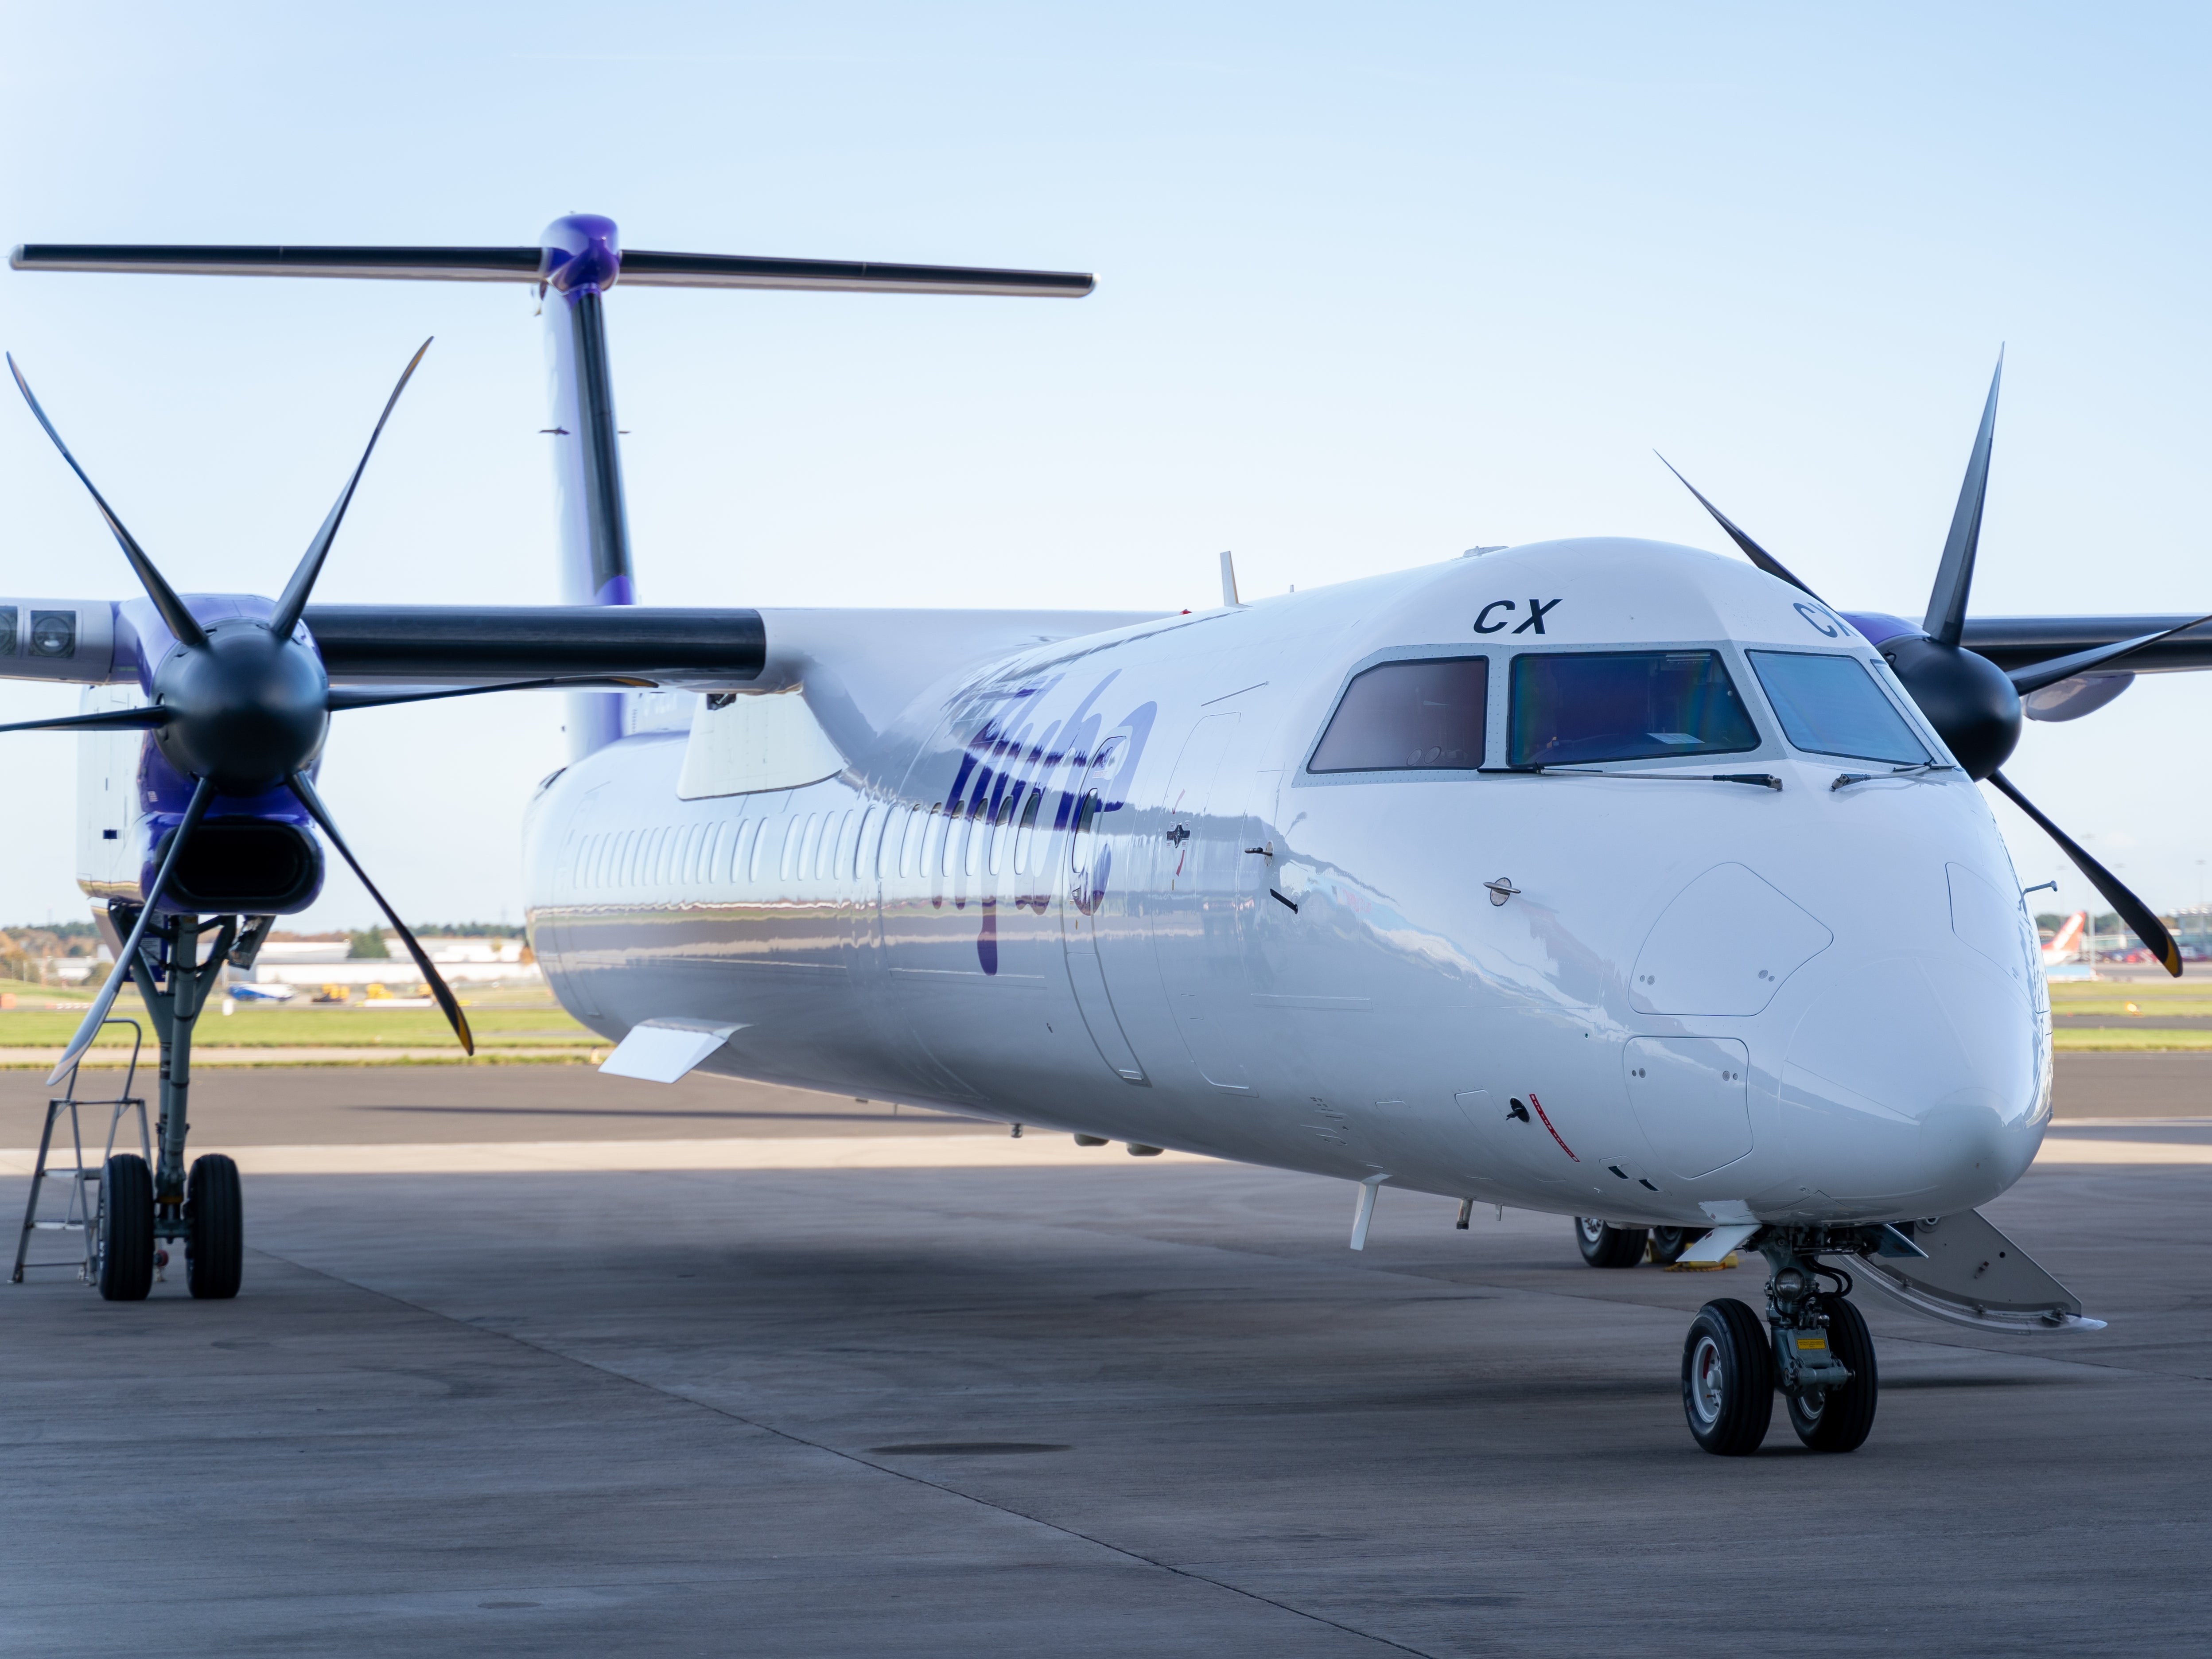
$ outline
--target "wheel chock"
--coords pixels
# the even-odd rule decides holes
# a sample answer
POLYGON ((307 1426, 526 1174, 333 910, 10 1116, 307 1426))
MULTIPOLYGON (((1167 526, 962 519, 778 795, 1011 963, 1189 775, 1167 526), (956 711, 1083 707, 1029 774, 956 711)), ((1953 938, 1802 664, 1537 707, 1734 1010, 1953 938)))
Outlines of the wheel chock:
POLYGON ((1702 1262, 1680 1260, 1663 1269, 1670 1273, 1716 1271, 1736 1268, 1741 1265, 1739 1254, 1732 1251, 1720 1261, 1702 1262))

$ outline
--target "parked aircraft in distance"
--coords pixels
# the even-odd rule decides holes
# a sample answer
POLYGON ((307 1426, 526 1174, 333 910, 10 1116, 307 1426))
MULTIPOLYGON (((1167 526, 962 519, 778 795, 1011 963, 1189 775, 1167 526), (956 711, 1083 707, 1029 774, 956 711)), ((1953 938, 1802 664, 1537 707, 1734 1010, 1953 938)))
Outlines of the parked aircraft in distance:
POLYGON ((2084 952, 2083 937, 2087 920, 2087 911, 2081 910, 2069 916, 2050 941, 2041 945, 2041 960, 2046 968, 2071 963, 2084 952))

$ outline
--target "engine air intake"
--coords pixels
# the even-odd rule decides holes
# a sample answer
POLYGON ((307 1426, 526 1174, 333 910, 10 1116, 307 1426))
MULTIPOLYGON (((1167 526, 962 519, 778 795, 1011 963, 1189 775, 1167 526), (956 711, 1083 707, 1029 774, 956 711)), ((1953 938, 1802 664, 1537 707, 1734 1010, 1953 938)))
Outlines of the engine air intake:
MULTIPOLYGON (((296 824, 257 819, 204 822, 186 846, 162 897, 164 908, 211 914, 282 915, 304 908, 320 890, 323 857, 315 839, 296 824)), ((155 861, 167 855, 171 837, 165 836, 155 861)))

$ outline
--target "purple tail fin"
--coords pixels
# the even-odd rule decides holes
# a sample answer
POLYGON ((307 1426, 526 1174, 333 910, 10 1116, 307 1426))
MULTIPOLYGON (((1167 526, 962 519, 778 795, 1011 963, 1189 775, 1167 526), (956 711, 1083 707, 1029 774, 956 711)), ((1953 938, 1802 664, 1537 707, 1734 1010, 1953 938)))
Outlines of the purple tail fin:
MULTIPOLYGON (((618 229, 611 219, 577 214, 556 220, 542 234, 539 273, 546 323, 564 603, 605 605, 635 604, 635 597, 602 296, 620 277, 621 255, 618 229)), ((571 760, 579 759, 623 735, 626 693, 578 692, 569 694, 568 728, 571 760)))

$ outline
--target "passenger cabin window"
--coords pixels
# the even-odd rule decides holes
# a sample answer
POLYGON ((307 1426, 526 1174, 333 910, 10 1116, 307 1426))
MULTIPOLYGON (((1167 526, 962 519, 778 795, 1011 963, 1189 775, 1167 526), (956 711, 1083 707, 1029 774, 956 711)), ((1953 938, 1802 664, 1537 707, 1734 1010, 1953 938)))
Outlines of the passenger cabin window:
POLYGON ((878 848, 887 815, 887 809, 872 805, 863 813, 853 856, 851 874, 855 880, 864 881, 873 878, 878 866, 878 848))
POLYGON ((849 879, 856 873, 858 838, 865 820, 862 813, 848 810, 839 821, 833 853, 826 835, 824 843, 825 855, 832 861, 828 874, 833 879, 841 881, 849 879))
POLYGON ((787 890, 793 879, 794 861, 803 843, 804 830, 811 815, 806 820, 792 814, 781 819, 782 830, 777 869, 777 880, 787 890))
POLYGON ((928 815, 917 807, 909 809, 901 842, 898 873, 902 878, 912 878, 916 872, 921 855, 921 848, 927 825, 928 815))
POLYGON ((1041 787, 1032 787, 1022 811, 1018 825, 1015 848, 1015 866, 1017 873, 1027 873, 1030 869, 1033 836, 1044 793, 1041 787))
POLYGON ((1921 764, 1932 758, 1902 714, 1882 692, 1864 662, 1844 655, 1753 650, 1747 653, 1791 745, 1809 752, 1898 764, 1921 764))
POLYGON ((1385 663, 1359 673, 1347 687, 1307 768, 1314 774, 1414 769, 1472 770, 1484 763, 1488 659, 1474 656, 1385 663))
POLYGON ((1759 735, 1718 653, 1709 651, 1531 654, 1515 658, 1512 666, 1508 764, 1516 767, 1574 764, 1653 757, 1748 751, 1759 746, 1759 735))
POLYGON ((933 803, 924 848, 922 874, 932 877, 949 875, 951 871, 950 827, 954 821, 951 812, 933 803))

